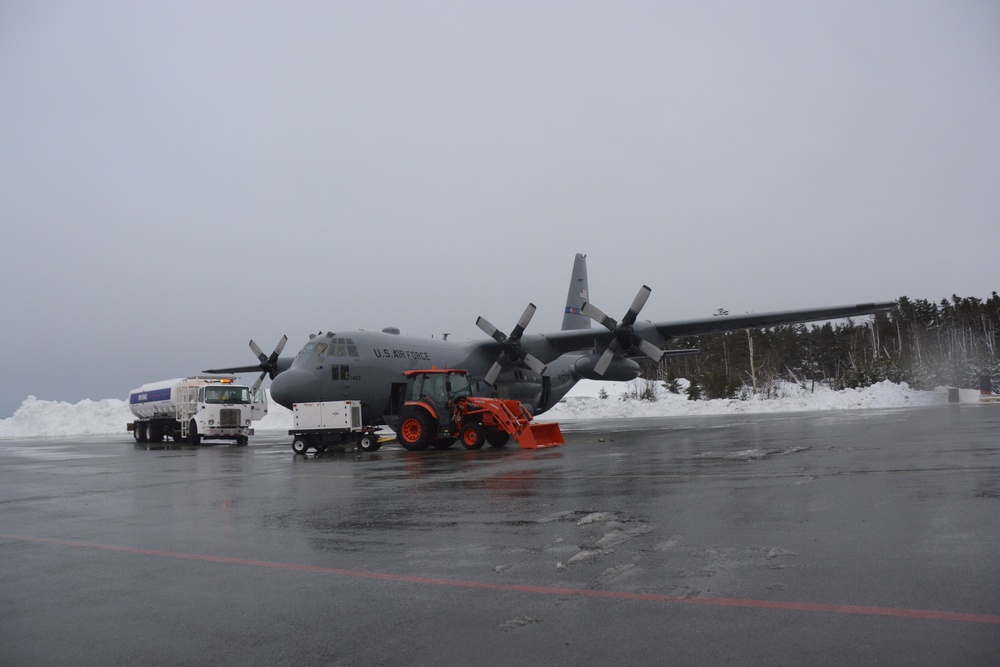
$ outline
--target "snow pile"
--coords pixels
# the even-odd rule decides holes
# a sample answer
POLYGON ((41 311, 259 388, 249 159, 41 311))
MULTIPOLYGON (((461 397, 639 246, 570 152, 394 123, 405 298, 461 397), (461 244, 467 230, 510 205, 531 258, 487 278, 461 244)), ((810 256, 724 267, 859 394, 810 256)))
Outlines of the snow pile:
MULTIPOLYGON (((128 434, 126 425, 134 420, 126 401, 115 399, 105 399, 97 402, 87 399, 75 404, 66 402, 42 400, 30 395, 10 418, 0 419, 0 438, 118 434, 128 434)), ((268 416, 253 425, 256 430, 288 430, 292 423, 291 411, 269 400, 268 416)))
MULTIPOLYGON (((539 418, 543 420, 559 420, 628 417, 644 417, 802 411, 913 407, 947 403, 947 388, 940 388, 934 391, 921 391, 910 389, 906 383, 896 384, 884 381, 867 388, 836 391, 818 383, 813 389, 805 388, 793 383, 778 383, 770 397, 750 396, 743 398, 690 401, 683 391, 686 381, 680 380, 682 393, 674 394, 665 389, 662 383, 647 383, 644 379, 627 383, 585 381, 578 384, 561 403, 539 418), (641 400, 634 397, 648 390, 655 396, 655 400, 641 400)), ((976 401, 975 391, 962 395, 963 403, 976 401)))
MULTIPOLYGON (((947 388, 930 391, 911 390, 906 384, 895 384, 885 381, 867 388, 835 391, 821 385, 812 390, 790 383, 779 385, 771 398, 749 397, 742 399, 725 399, 690 401, 685 394, 674 394, 666 390, 660 382, 647 385, 657 400, 622 399, 628 395, 638 395, 648 388, 645 380, 627 383, 581 381, 560 404, 540 417, 541 421, 745 413, 859 409, 878 409, 935 405, 947 402, 947 388), (602 391, 608 396, 601 399, 602 391)), ((76 404, 42 400, 30 395, 10 418, 0 419, 0 438, 113 434, 127 435, 126 424, 133 421, 127 403, 118 399, 84 400, 76 404)), ((257 432, 282 432, 292 427, 291 411, 270 400, 268 416, 253 425, 257 432)), ((964 403, 978 402, 978 393, 974 390, 962 390, 961 399, 964 403)))
POLYGON ((0 420, 0 437, 62 436, 125 433, 127 423, 133 420, 127 402, 117 399, 105 399, 97 402, 87 399, 75 404, 42 400, 29 395, 12 417, 0 420))

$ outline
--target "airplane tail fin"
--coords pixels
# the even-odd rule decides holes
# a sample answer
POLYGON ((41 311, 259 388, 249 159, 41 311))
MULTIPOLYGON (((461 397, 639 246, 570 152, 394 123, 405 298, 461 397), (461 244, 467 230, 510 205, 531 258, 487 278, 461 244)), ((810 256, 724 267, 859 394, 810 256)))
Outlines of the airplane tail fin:
POLYGON ((575 259, 569 287, 562 326, 562 330, 569 330, 590 329, 592 320, 581 312, 584 304, 589 301, 588 283, 586 261, 586 255, 577 253, 575 259))

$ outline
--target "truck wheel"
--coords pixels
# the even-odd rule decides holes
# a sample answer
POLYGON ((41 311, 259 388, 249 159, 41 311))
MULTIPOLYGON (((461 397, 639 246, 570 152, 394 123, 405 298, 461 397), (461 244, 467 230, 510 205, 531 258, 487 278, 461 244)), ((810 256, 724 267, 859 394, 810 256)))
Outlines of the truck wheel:
POLYGON ((237 439, 237 446, 247 446, 249 438, 246 436, 239 436, 237 439))
POLYGON ((403 448, 409 451, 420 451, 426 449, 430 443, 433 431, 433 423, 431 417, 423 410, 419 408, 404 408, 400 418, 397 435, 398 440, 403 448))
POLYGON ((148 429, 146 435, 147 441, 153 443, 161 443, 163 440, 163 432, 162 427, 159 422, 153 421, 148 423, 148 429))
POLYGON ((358 448, 364 451, 369 452, 378 450, 380 446, 377 436, 373 433, 367 432, 362 434, 358 442, 358 448))
POLYGON ((198 431, 197 425, 196 421, 192 420, 189 426, 189 433, 188 440, 190 444, 195 445, 201 445, 201 437, 198 431))
POLYGON ((303 437, 296 437, 292 444, 293 451, 297 454, 305 454, 309 448, 309 445, 303 437))
POLYGON ((145 434, 145 424, 137 422, 133 424, 133 432, 134 438, 137 443, 142 443, 146 441, 145 434))
POLYGON ((468 450, 476 450, 481 449, 485 441, 485 433, 482 426, 476 423, 472 423, 464 425, 460 433, 460 439, 464 447, 468 450))
POLYGON ((491 447, 498 448, 506 446, 510 440, 510 434, 498 429, 491 428, 486 431, 486 440, 491 447))

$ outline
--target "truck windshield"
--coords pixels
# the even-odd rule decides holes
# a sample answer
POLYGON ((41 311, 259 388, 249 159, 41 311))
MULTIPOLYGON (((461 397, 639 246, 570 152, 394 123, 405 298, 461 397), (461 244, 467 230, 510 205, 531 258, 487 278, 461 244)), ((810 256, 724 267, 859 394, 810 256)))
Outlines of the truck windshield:
POLYGON ((249 391, 248 387, 224 385, 225 386, 211 386, 205 387, 205 402, 211 404, 247 404, 250 402, 249 391))

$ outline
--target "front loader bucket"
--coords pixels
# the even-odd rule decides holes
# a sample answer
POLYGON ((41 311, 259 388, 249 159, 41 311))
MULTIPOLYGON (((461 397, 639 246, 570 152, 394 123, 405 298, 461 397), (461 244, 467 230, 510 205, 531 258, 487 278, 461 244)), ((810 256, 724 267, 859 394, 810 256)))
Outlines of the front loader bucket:
POLYGON ((529 423, 523 430, 520 435, 519 442, 519 447, 523 449, 531 449, 551 447, 566 444, 558 424, 555 421, 550 423, 529 423))

